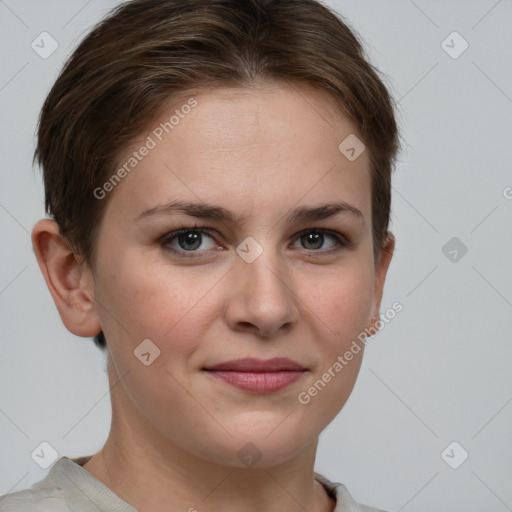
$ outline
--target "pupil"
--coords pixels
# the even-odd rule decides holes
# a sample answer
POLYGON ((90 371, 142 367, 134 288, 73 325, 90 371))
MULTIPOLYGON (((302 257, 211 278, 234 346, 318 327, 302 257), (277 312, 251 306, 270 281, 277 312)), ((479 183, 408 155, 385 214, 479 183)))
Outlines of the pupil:
POLYGON ((310 248, 319 248, 322 246, 323 238, 323 234, 319 233, 310 233, 306 235, 305 234, 306 244, 307 245, 311 245, 310 242, 312 242, 313 247, 307 247, 310 248))
POLYGON ((197 233, 189 232, 190 233, 183 234, 178 237, 178 241, 181 248, 185 250, 190 250, 197 249, 201 244, 201 234, 197 233))

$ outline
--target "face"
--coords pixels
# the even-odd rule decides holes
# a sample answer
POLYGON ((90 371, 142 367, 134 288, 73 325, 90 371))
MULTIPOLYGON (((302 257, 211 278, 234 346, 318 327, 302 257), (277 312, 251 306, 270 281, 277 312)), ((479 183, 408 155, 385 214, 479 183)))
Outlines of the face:
POLYGON ((365 151, 352 162, 337 149, 341 142, 356 131, 325 95, 306 88, 265 85, 256 89, 218 89, 187 97, 163 112, 119 159, 120 167, 145 143, 150 149, 111 192, 98 235, 97 258, 92 285, 97 314, 108 343, 111 375, 122 379, 112 396, 114 410, 122 408, 144 435, 163 450, 172 445, 194 456, 232 466, 243 466, 236 453, 251 441, 262 454, 261 467, 286 461, 312 442, 341 409, 355 384, 361 361, 362 349, 338 372, 332 368, 378 311, 380 299, 373 260, 369 158, 365 151), (261 373, 211 370, 217 364, 247 358, 262 360, 287 357, 299 367, 295 372, 278 365, 261 373), (307 392, 331 367, 331 379, 315 393, 307 392), (168 134, 162 127, 178 109, 175 117, 168 134))

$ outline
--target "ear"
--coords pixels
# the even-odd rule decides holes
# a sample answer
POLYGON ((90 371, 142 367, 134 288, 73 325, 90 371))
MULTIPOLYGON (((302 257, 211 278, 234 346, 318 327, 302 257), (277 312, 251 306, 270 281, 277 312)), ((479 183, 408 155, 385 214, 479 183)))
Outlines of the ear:
POLYGON ((375 282, 373 302, 369 323, 367 329, 371 332, 378 331, 376 324, 380 319, 380 308, 383 292, 384 285, 388 269, 394 252, 395 244, 395 240, 394 235, 390 232, 388 232, 380 257, 378 264, 375 270, 375 282))
POLYGON ((69 331, 78 336, 85 337, 92 337, 98 334, 101 330, 95 307, 92 274, 85 263, 80 263, 61 235, 57 223, 50 219, 42 219, 36 223, 32 231, 32 243, 38 264, 64 324, 69 331))

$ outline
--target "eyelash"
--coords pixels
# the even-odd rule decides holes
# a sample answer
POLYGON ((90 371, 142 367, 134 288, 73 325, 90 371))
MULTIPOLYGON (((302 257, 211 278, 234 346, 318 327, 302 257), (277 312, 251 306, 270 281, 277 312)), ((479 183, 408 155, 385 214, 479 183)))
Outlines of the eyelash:
MULTIPOLYGON (((208 251, 188 251, 175 249, 169 245, 171 243, 181 235, 189 233, 196 233, 205 234, 214 239, 211 229, 197 227, 191 228, 187 228, 183 228, 165 235, 160 241, 161 246, 180 257, 191 258, 202 257, 201 254, 208 251)), ((342 250, 349 250, 354 248, 355 244, 350 241, 341 234, 330 230, 318 228, 311 228, 303 230, 296 235, 293 241, 295 242, 308 233, 320 233, 331 237, 335 240, 335 245, 332 249, 325 250, 303 249, 315 253, 329 255, 342 250)))

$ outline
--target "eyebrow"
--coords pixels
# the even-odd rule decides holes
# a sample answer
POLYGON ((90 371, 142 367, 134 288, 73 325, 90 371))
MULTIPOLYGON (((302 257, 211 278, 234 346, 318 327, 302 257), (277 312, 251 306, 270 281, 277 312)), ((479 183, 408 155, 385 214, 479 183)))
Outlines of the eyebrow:
POLYGON ((290 223, 296 223, 306 221, 319 221, 340 214, 347 214, 352 217, 359 219, 364 227, 364 217, 361 211, 345 202, 339 201, 340 202, 330 203, 315 207, 299 207, 286 216, 286 222, 290 223))
MULTIPOLYGON (((233 224, 242 223, 246 220, 246 217, 238 217, 232 212, 222 207, 201 202, 199 203, 179 201, 175 201, 161 205, 145 210, 134 221, 138 222, 148 217, 158 214, 168 214, 174 212, 180 212, 192 217, 204 219, 211 219, 233 224)), ((307 207, 303 206, 295 209, 285 217, 286 222, 290 224, 307 221, 316 221, 323 220, 336 215, 343 214, 347 214, 353 218, 360 219, 365 226, 364 217, 361 211, 345 202, 340 201, 312 207, 307 207)))

